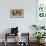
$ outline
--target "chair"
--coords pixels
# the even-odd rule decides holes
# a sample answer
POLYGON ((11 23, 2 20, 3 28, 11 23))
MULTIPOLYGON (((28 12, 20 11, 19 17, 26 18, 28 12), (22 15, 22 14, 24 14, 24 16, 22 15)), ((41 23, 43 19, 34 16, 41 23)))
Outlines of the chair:
POLYGON ((9 37, 13 38, 13 36, 17 36, 17 39, 16 38, 14 39, 17 40, 17 42, 16 41, 16 46, 18 46, 18 31, 18 27, 15 28, 11 28, 11 33, 5 33, 5 46, 7 46, 8 42, 7 43, 7 38, 11 38, 9 37))
POLYGON ((21 33, 21 37, 23 37, 21 39, 25 41, 23 41, 19 42, 19 46, 30 46, 29 37, 29 33, 21 33), (26 40, 24 40, 24 39, 25 39, 26 40))
POLYGON ((16 42, 16 46, 18 46, 18 33, 17 35, 15 34, 11 35, 13 34, 6 33, 5 36, 5 46, 7 46, 8 42, 7 43, 7 38, 10 38, 12 36, 17 36, 17 38, 15 38, 16 42))

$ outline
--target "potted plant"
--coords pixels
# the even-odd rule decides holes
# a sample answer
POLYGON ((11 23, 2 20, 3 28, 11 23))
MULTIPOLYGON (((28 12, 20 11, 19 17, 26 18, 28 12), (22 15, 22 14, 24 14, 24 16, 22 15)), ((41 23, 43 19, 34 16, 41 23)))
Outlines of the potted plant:
POLYGON ((46 36, 45 34, 46 34, 45 32, 36 32, 33 34, 37 39, 38 43, 40 43, 40 41, 42 38, 46 38, 43 36, 46 36))

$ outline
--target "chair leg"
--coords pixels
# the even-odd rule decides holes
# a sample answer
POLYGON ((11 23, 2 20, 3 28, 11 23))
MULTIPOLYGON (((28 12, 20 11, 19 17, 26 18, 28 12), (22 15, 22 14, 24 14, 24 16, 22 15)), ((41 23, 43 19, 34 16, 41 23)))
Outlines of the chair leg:
POLYGON ((7 46, 7 34, 5 34, 5 40, 4 43, 5 41, 5 46, 7 46))
POLYGON ((7 46, 7 42, 5 40, 5 46, 7 46))

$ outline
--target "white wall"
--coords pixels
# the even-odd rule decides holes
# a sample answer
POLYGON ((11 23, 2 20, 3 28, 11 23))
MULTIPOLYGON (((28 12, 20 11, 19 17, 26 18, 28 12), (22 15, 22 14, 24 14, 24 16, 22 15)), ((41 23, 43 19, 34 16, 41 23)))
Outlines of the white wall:
POLYGON ((0 0, 0 34, 1 34, 6 31, 6 29, 13 27, 17 27, 15 26, 19 27, 19 31, 22 32, 30 32, 31 36, 32 35, 32 31, 30 27, 32 24, 36 24, 36 0, 0 0), (16 8, 23 9, 24 9, 24 18, 10 18, 10 9, 18 9, 16 8))

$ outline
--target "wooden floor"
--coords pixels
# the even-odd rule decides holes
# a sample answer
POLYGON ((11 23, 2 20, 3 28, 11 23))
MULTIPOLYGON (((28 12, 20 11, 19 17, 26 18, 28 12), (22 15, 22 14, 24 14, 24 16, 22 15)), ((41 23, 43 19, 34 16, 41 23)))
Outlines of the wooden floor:
MULTIPOLYGON (((15 46, 15 42, 13 43, 11 42, 10 44, 9 42, 7 46, 15 46)), ((30 43, 30 46, 37 46, 37 43, 32 43, 34 42, 30 43)), ((3 41, 2 44, 0 41, 0 46, 4 46, 4 45, 3 41)), ((43 43, 45 44, 40 46, 46 46, 46 43, 43 43)), ((25 46, 25 45, 24 44, 24 46, 25 46)))

